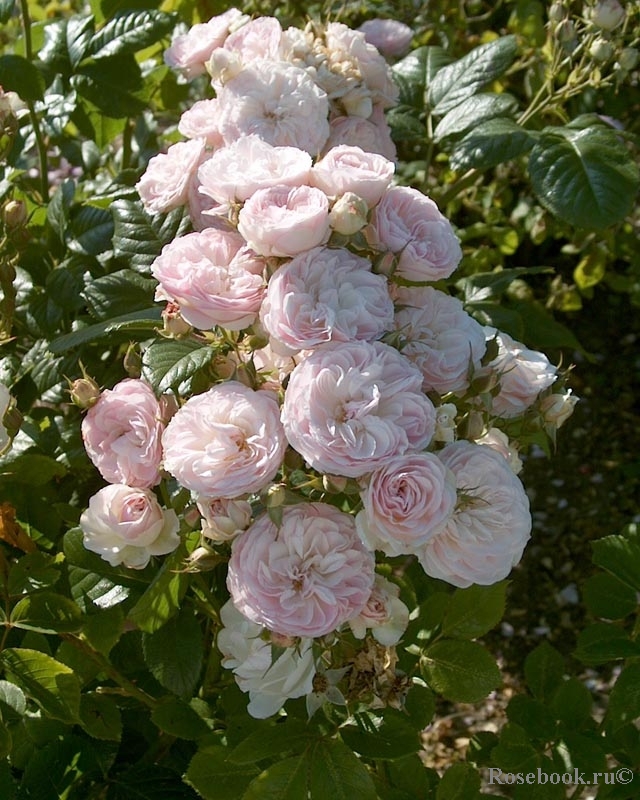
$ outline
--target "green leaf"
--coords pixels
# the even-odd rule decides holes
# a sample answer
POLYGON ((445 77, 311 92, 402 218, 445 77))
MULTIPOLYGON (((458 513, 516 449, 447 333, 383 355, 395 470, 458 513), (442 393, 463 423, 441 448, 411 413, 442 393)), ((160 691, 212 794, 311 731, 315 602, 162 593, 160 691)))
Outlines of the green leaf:
POLYGON ((228 748, 212 745, 201 749, 195 754, 190 763, 185 776, 186 783, 194 787, 204 800, 240 800, 244 791, 255 777, 259 774, 259 770, 254 766, 249 764, 237 764, 226 759, 229 754, 228 748))
POLYGON ((636 592, 629 586, 610 574, 600 573, 589 577, 583 586, 583 600, 590 613, 594 616, 612 620, 621 619, 636 611, 638 607, 636 592))
POLYGON ((492 298, 500 297, 508 288, 514 280, 532 275, 544 273, 552 273, 554 269, 543 267, 520 267, 514 268, 497 270, 493 272, 484 272, 464 277, 456 282, 456 287, 464 291, 464 303, 474 303, 492 298))
POLYGON ((301 755, 279 761, 266 769, 251 782, 246 791, 242 796, 242 800, 297 800, 308 797, 309 758, 305 755, 301 755))
POLYGON ((524 671, 527 684, 535 697, 542 702, 548 702, 562 681, 564 673, 564 660, 558 651, 546 642, 542 642, 527 656, 524 666, 524 671))
POLYGON ((70 217, 70 209, 75 193, 75 184, 73 180, 67 179, 57 188, 51 199, 47 208, 47 220, 60 239, 64 241, 70 217))
POLYGON ((33 486, 42 486, 54 478, 61 478, 67 473, 67 469, 63 464, 48 456, 32 452, 22 453, 11 451, 0 460, 0 472, 10 478, 12 482, 33 486))
POLYGON ((450 157, 452 170, 465 171, 471 168, 480 169, 488 169, 519 157, 530 151, 536 142, 535 135, 527 131, 511 119, 503 118, 496 118, 480 123, 455 144, 450 157))
POLYGON ((634 538, 628 538, 624 536, 612 535, 598 540, 592 543, 594 564, 606 570, 635 591, 640 591, 640 541, 634 538))
POLYGON ((292 718, 288 718, 276 724, 267 721, 259 723, 259 727, 233 749, 228 757, 229 760, 239 764, 248 764, 253 763, 282 754, 291 753, 298 753, 307 748, 316 735, 303 721, 292 718))
POLYGON ((405 701, 404 708, 416 730, 423 730, 431 722, 435 712, 435 698, 431 690, 424 686, 414 683, 410 688, 406 696, 405 701))
POLYGON ((98 613, 85 618, 83 629, 83 634, 91 646, 103 655, 107 655, 119 640, 124 631, 124 612, 120 604, 107 607, 98 604, 100 609, 98 613))
POLYGON ((546 705, 524 694, 517 694, 512 697, 507 707, 507 714, 509 721, 518 725, 533 739, 550 740, 554 738, 556 730, 556 721, 546 705))
POLYGON ((21 56, 12 54, 0 56, 0 84, 5 91, 14 91, 25 101, 36 101, 42 99, 45 87, 45 81, 41 72, 28 60, 21 56))
MULTIPOLYGON (((143 766, 136 765, 125 771, 109 777, 109 789, 105 800, 197 800, 196 794, 182 780, 179 774, 175 771, 157 764, 152 764, 143 766)), ((231 800, 222 796, 219 800, 231 800)))
POLYGON ((399 103, 410 106, 419 111, 423 111, 425 103, 425 90, 439 70, 451 62, 451 57, 443 48, 436 46, 424 46, 416 49, 394 65, 391 70, 394 81, 399 86, 399 103))
POLYGON ((13 778, 11 768, 8 761, 0 761, 0 796, 5 800, 16 800, 17 794, 17 786, 13 778))
POLYGON ((385 764, 386 772, 389 777, 392 786, 406 793, 411 799, 433 797, 432 791, 439 779, 435 770, 427 769, 417 753, 385 764))
POLYGON ((27 710, 27 705, 25 696, 22 690, 14 684, 8 681, 0 680, 0 717, 4 720, 9 723, 17 722, 24 716, 27 710))
POLYGON ((157 631, 170 619, 178 613, 181 601, 188 587, 189 581, 188 575, 181 570, 187 554, 185 546, 181 545, 169 556, 165 560, 148 588, 137 603, 129 612, 128 619, 144 632, 153 633, 157 631))
POLYGON ((447 113, 440 121, 434 131, 433 138, 437 143, 449 136, 463 133, 489 120, 499 117, 506 117, 512 114, 517 108, 517 102, 513 96, 506 93, 502 94, 494 93, 482 93, 467 99, 447 113))
POLYGON ((115 83, 101 80, 85 74, 77 74, 71 77, 71 84, 78 94, 91 102, 105 116, 115 119, 121 119, 131 116, 136 116, 145 110, 146 103, 129 92, 121 88, 115 83))
POLYGON ((82 61, 87 51, 89 43, 93 35, 95 26, 95 21, 93 15, 83 15, 77 14, 69 17, 66 28, 67 50, 72 68, 75 68, 82 61))
POLYGON ((577 639, 577 645, 574 655, 584 663, 589 665, 603 663, 614 660, 629 657, 640 656, 640 642, 631 640, 625 630, 612 623, 599 622, 589 626, 580 632, 577 639))
POLYGON ((111 214, 107 209, 103 209, 93 206, 86 205, 73 210, 70 226, 68 233, 69 238, 68 245, 70 249, 75 252, 96 256, 110 249, 114 226, 111 214))
POLYGON ((195 740, 209 733, 210 729, 204 721, 190 705, 176 697, 167 697, 152 710, 151 720, 159 729, 168 734, 182 739, 195 740))
POLYGON ((340 735, 347 746, 366 758, 375 759, 396 759, 416 752, 420 749, 421 745, 417 729, 408 721, 394 714, 374 715, 366 715, 364 713, 360 716, 368 717, 370 730, 362 730, 358 725, 346 725, 340 728, 340 735))
POLYGON ((50 716, 65 722, 74 723, 79 721, 80 693, 80 683, 71 669, 53 658, 39 651, 22 648, 10 648, 3 651, 0 658, 12 680, 50 716))
POLYGON ((60 572, 57 566, 60 560, 39 550, 22 557, 12 566, 9 575, 7 588, 10 595, 17 596, 32 591, 52 586, 57 582, 60 576, 60 572))
POLYGON ((640 173, 625 145, 613 129, 595 125, 581 130, 565 127, 544 128, 530 155, 529 170, 533 189, 542 205, 557 217, 577 227, 600 230, 620 222, 631 212, 640 183, 640 173))
POLYGON ((499 744, 492 750, 492 757, 497 767, 508 772, 519 772, 526 773, 534 771, 539 765, 539 759, 537 751, 532 745, 524 730, 519 725, 509 722, 501 730, 499 744))
POLYGON ((152 335, 161 325, 161 308, 156 306, 122 315, 99 323, 82 328, 60 337, 49 343, 49 348, 52 353, 59 354, 88 343, 98 341, 112 336, 117 333, 126 333, 130 338, 134 338, 134 334, 144 334, 145 339, 152 335))
POLYGON ((491 654, 477 643, 466 641, 442 640, 433 644, 425 650, 421 666, 424 678, 429 685, 446 699, 454 701, 471 703, 480 701, 501 684, 500 672, 491 654))
POLYGON ((601 282, 605 277, 608 259, 608 255, 603 248, 595 248, 582 258, 573 271, 573 277, 576 284, 581 291, 589 289, 601 282))
POLYGON ((376 800, 377 795, 371 776, 361 761, 341 742, 334 740, 324 740, 316 745, 313 751, 310 772, 310 778, 311 800, 355 800, 376 800))
POLYGON ((89 692, 81 695, 80 714, 81 724, 83 728, 91 737, 102 740, 120 741, 122 734, 122 718, 114 697, 93 692, 89 692))
POLYGON ((120 12, 109 20, 105 24, 93 37, 89 45, 89 54, 96 59, 100 59, 122 53, 134 53, 139 50, 146 48, 168 35, 176 24, 176 15, 153 10, 120 12))
POLYGON ((19 797, 31 800, 56 800, 69 798, 74 786, 90 773, 100 773, 100 767, 95 750, 89 740, 73 735, 68 735, 61 739, 51 741, 37 748, 29 759, 22 777, 19 797))
POLYGON ((114 218, 114 235, 113 244, 115 255, 127 260, 130 267, 145 273, 166 244, 184 233, 189 225, 189 218, 184 213, 183 209, 176 209, 166 215, 149 216, 144 210, 141 203, 127 200, 116 200, 111 207, 114 218))
POLYGON ((591 719, 591 712, 593 701, 589 689, 577 678, 571 677, 560 685, 552 698, 550 709, 557 719, 574 730, 578 730, 591 719))
POLYGON ((465 763, 457 763, 449 767, 445 772, 440 782, 436 791, 436 800, 477 800, 480 796, 480 788, 481 782, 479 773, 470 765, 465 763))
POLYGON ((557 746, 558 753, 563 760, 567 771, 579 770, 578 772, 587 771, 591 774, 595 772, 604 772, 607 767, 606 756, 601 739, 571 732, 567 732, 557 746))
POLYGON ((627 664, 618 677, 610 695, 608 708, 605 718, 605 724, 607 731, 614 733, 621 728, 630 723, 635 723, 640 716, 640 663, 636 662, 627 664))
POLYGON ((150 671, 163 687, 181 697, 191 697, 197 685, 202 667, 203 638, 200 623, 187 606, 176 616, 154 632, 143 634, 142 641, 145 662, 150 671))
POLYGON ((435 115, 443 115, 477 92, 482 87, 503 74, 515 58, 517 51, 517 40, 515 36, 508 35, 477 47, 462 58, 440 69, 430 84, 428 91, 428 101, 435 115))
POLYGON ((160 340, 151 344, 143 353, 143 377, 149 382, 156 392, 161 393, 176 387, 193 376, 196 372, 209 364, 215 358, 216 350, 212 347, 190 339, 181 340, 160 340))
POLYGON ((488 632, 501 620, 504 613, 506 592, 508 581, 504 581, 488 586, 474 585, 464 589, 457 589, 451 598, 449 607, 443 620, 442 631, 443 635, 463 639, 474 639, 488 632))
POLYGON ((577 350, 584 353, 584 348, 570 329, 553 318, 542 305, 531 301, 519 301, 513 303, 513 310, 518 313, 524 325, 524 339, 528 344, 533 345, 544 351, 548 349, 564 348, 572 350, 577 350))
POLYGON ((83 294, 92 313, 100 320, 105 320, 117 313, 138 311, 148 308, 158 281, 152 278, 147 278, 132 270, 124 269, 103 276, 92 281, 85 287, 83 294))
POLYGON ((15 0, 0 0, 0 24, 6 24, 9 20, 13 14, 14 9, 15 5, 15 0))
POLYGON ((80 609, 74 601, 62 595, 47 591, 41 591, 30 594, 19 601, 12 610, 10 617, 10 623, 13 627, 45 633, 67 632, 78 631, 82 626, 82 615, 80 609))

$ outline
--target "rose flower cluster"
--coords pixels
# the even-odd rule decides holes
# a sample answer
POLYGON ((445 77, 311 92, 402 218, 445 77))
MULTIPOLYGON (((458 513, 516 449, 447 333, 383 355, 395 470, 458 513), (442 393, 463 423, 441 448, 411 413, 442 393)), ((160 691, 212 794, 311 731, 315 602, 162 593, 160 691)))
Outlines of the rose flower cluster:
POLYGON ((445 288, 463 254, 452 226, 429 197, 395 182, 394 148, 383 113, 398 97, 386 62, 364 32, 336 23, 283 30, 274 17, 251 20, 233 9, 176 37, 164 58, 188 80, 209 73, 214 98, 199 100, 183 113, 178 127, 185 139, 152 159, 136 187, 148 213, 186 207, 193 230, 167 244, 150 269, 174 330, 218 347, 220 369, 208 389, 157 398, 143 379, 128 379, 102 392, 82 421, 86 452, 109 485, 93 497, 81 520, 85 546, 115 565, 137 568, 177 547, 179 522, 174 510, 161 507, 152 488, 167 478, 189 492, 193 503, 183 515, 182 532, 201 527, 200 546, 228 556, 228 601, 223 605, 217 645, 240 687, 250 695, 249 713, 260 718, 278 712, 287 698, 306 696, 310 714, 323 702, 346 703, 339 682, 354 696, 358 663, 367 662, 379 677, 370 694, 376 702, 392 702, 384 691, 409 614, 396 583, 376 573, 376 557, 415 557, 428 575, 459 587, 501 581, 519 560, 532 530, 527 497, 518 476, 517 443, 506 434, 526 416, 557 427, 573 404, 547 357, 476 321, 445 288), (347 637, 357 658, 340 655, 347 637))

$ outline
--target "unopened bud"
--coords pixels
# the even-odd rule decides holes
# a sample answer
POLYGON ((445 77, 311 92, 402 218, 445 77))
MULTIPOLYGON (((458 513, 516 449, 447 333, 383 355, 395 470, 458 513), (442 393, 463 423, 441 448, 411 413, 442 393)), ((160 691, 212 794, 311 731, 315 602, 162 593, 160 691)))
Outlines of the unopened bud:
POLYGON ((622 23, 626 15, 624 7, 616 0, 600 0, 591 10, 589 14, 590 20, 599 28, 606 31, 612 31, 622 23))
POLYGON ((274 484, 267 490, 266 503, 267 507, 271 509, 280 507, 286 502, 286 489, 284 485, 280 484, 274 484))
POLYGON ((98 384, 91 378, 86 375, 83 377, 69 382, 69 391, 72 402, 81 409, 89 409, 97 403, 101 393, 98 384))
POLYGON ((628 72, 634 69, 638 65, 639 57, 639 53, 635 48, 627 47, 621 51, 618 57, 618 63, 621 69, 628 72))
POLYGON ((221 48, 217 48, 205 66, 214 83, 223 85, 239 74, 242 70, 243 66, 241 58, 236 52, 231 51, 221 48))
POLYGON ((14 230, 24 225, 27 219, 27 210, 26 205, 23 201, 13 200, 9 200, 5 205, 3 209, 3 219, 6 226, 9 230, 14 230))
POLYGON ((352 192, 347 192, 340 197, 334 204, 329 215, 330 224, 337 233, 348 236, 354 234, 363 228, 367 223, 368 207, 365 201, 359 196, 352 192))
POLYGON ((270 642, 275 646, 281 648, 293 647, 298 641, 295 637, 271 631, 269 633, 270 642))
POLYGON ((556 429, 561 427, 564 423, 572 414, 578 398, 572 395, 572 390, 568 389, 564 394, 551 394, 541 400, 540 405, 540 410, 543 416, 545 423, 554 425, 556 429))
POLYGON ((458 426, 458 433, 461 438, 472 440, 480 438, 484 430, 484 421, 481 413, 476 411, 471 411, 466 415, 465 415, 458 426))
POLYGON ((555 32, 556 38, 566 52, 570 53, 578 46, 578 41, 574 24, 571 20, 565 19, 558 23, 555 32))
POLYGON ((141 374, 142 364, 142 360, 135 344, 131 343, 126 352, 123 361, 124 368, 130 378, 139 378, 141 374))
POLYGON ((164 324, 162 334, 168 338, 180 338, 186 336, 191 330, 191 325, 184 320, 180 313, 179 305, 169 302, 162 313, 163 322, 164 324))
POLYGON ((324 490, 332 494, 338 494, 344 492, 348 482, 347 478, 342 476, 328 475, 323 475, 322 482, 324 490))
POLYGON ((555 23, 560 22, 566 18, 567 14, 567 10, 562 2, 554 2, 550 7, 548 13, 548 18, 550 22, 555 23))
POLYGON ((602 63, 608 61, 613 56, 614 50, 612 43, 601 37, 597 37, 590 46, 589 52, 590 56, 596 61, 602 63))

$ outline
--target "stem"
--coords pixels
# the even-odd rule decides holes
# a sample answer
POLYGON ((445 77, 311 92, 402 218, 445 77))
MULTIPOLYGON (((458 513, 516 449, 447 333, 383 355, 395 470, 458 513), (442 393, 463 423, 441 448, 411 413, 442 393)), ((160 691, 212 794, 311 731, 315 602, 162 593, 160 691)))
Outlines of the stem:
POLYGON ((121 166, 122 170, 129 168, 131 163, 132 149, 132 137, 133 127, 132 120, 127 119, 124 126, 122 144, 122 162, 121 166))
POLYGON ((87 641, 72 634, 60 634, 62 638, 91 658, 108 676, 112 680, 118 685, 124 694, 133 698, 152 709, 158 705, 157 699, 148 694, 139 688, 132 682, 124 676, 109 662, 105 656, 90 646, 87 641))
POLYGON ((33 57, 33 50, 31 36, 31 23, 28 6, 28 0, 20 0, 22 20, 24 40, 25 40, 25 55, 28 61, 32 61, 33 57))
POLYGON ((474 168, 469 170, 456 181, 441 195, 437 197, 437 201, 440 208, 444 208, 448 203, 456 197, 458 193, 472 185, 481 174, 481 170, 474 168))

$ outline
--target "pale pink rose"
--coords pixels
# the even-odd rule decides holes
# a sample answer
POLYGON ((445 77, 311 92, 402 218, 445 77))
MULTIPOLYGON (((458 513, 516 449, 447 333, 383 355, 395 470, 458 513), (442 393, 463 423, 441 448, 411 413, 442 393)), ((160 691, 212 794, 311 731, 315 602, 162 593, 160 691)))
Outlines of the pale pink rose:
POLYGON ((310 349, 328 341, 344 342, 356 339, 372 340, 380 337, 393 323, 393 305, 387 289, 386 277, 372 273, 369 261, 341 248, 318 247, 300 254, 279 268, 270 279, 260 314, 262 324, 269 334, 292 350, 310 349))
POLYGON ((146 211, 152 214, 167 212, 182 205, 186 204, 191 181, 205 155, 205 143, 202 138, 171 145, 166 154, 159 154, 151 158, 145 171, 135 186, 146 211))
POLYGON ((163 413, 151 387, 141 379, 124 379, 112 389, 103 391, 96 404, 89 409, 82 422, 82 437, 87 454, 104 479, 111 483, 120 483, 145 488, 158 484, 161 478, 160 467, 162 459, 161 438, 164 428, 163 413))
POLYGON ((367 89, 372 93, 375 102, 388 107, 395 105, 398 99, 399 91, 392 79, 390 69, 387 63, 374 46, 367 43, 364 33, 351 29, 343 23, 332 22, 326 26, 325 35, 326 45, 331 64, 344 63, 353 63, 367 89))
POLYGON ((486 431, 482 436, 475 440, 476 444, 482 445, 490 447, 504 457, 515 474, 519 474, 521 472, 523 465, 518 453, 518 449, 516 445, 512 444, 506 434, 498 428, 493 427, 486 431))
POLYGON ((199 169, 198 176, 201 182, 200 191, 220 203, 246 200, 257 191, 277 185, 300 186, 307 183, 312 164, 311 156, 307 152, 294 147, 273 147, 255 134, 241 137, 215 152, 199 169))
POLYGON ((255 62, 225 84, 218 94, 219 128, 227 145, 242 135, 257 134, 271 145, 297 147, 314 155, 320 152, 329 135, 328 116, 328 100, 325 92, 319 88, 305 70, 287 63, 264 60, 255 62))
POLYGON ((427 574, 459 587, 466 587, 472 584, 489 585, 504 579, 519 561, 530 535, 531 523, 528 498, 520 481, 511 469, 504 457, 490 448, 465 441, 458 441, 445 447, 438 455, 443 462, 455 475, 458 492, 458 502, 455 512, 443 529, 427 543, 419 559, 427 574))
POLYGON ((398 57, 404 55, 410 47, 413 36, 413 32, 411 28, 397 20, 376 18, 366 21, 357 29, 364 34, 367 42, 375 47, 382 54, 387 57, 398 57))
POLYGON ((178 124, 178 131, 188 139, 203 139, 208 147, 218 148, 223 146, 223 140, 217 125, 216 119, 217 99, 206 99, 194 102, 190 108, 183 112, 178 124))
POLYGON ((295 255, 323 243, 328 239, 330 232, 328 199, 322 191, 313 187, 303 186, 291 187, 279 185, 266 189, 257 190, 245 203, 239 214, 238 229, 247 242, 248 246, 260 255, 286 257, 295 255))
POLYGON ((486 371, 497 376, 499 383, 499 391, 492 399, 491 412, 497 416, 505 418, 512 418, 520 415, 534 403, 540 392, 548 388, 556 379, 557 371, 544 354, 527 348, 521 343, 514 340, 507 334, 486 326, 485 331, 488 340, 495 337, 498 345, 498 356, 486 366, 486 371))
POLYGON ((278 20, 273 17, 259 17, 247 23, 231 34, 224 43, 224 49, 239 56, 241 64, 245 67, 249 64, 263 59, 274 61, 281 61, 281 49, 282 29, 278 20))
POLYGON ((392 458, 372 474, 361 494, 363 509, 357 516, 357 525, 360 536, 372 550, 381 550, 390 556, 419 553, 421 548, 441 530, 452 514, 456 503, 456 487, 453 475, 434 454, 422 452, 406 454, 392 458))
POLYGON ((90 499, 88 509, 83 512, 80 518, 84 547, 98 555, 112 566, 123 565, 128 568, 141 569, 147 565, 151 556, 166 554, 176 549, 180 542, 178 534, 179 522, 174 509, 162 509, 151 490, 119 484, 113 484, 102 489, 90 499))
POLYGON ((243 330, 255 320, 260 307, 265 289, 263 274, 265 263, 243 247, 243 239, 237 233, 208 228, 175 239, 165 246, 152 265, 151 273, 160 282, 154 299, 172 301, 178 305, 182 317, 193 326, 202 330, 211 329, 217 325, 233 330, 243 330))
POLYGON ((373 211, 371 222, 365 233, 370 244, 378 249, 391 251, 397 255, 396 275, 403 279, 416 282, 437 281, 448 277, 454 272, 462 257, 460 244, 449 222, 440 212, 432 200, 413 188, 396 186, 389 188, 373 211))
POLYGON ((378 202, 390 184, 395 170, 395 164, 377 153, 367 153, 359 147, 347 145, 340 145, 331 149, 314 166, 311 172, 311 182, 327 195, 336 197, 351 192, 359 196, 371 207, 378 202))
POLYGON ((435 410, 432 403, 421 390, 422 377, 417 369, 396 350, 380 342, 371 343, 358 341, 320 347, 309 355, 293 370, 286 390, 282 418, 288 441, 315 470, 348 477, 359 477, 380 467, 391 457, 413 450, 422 450, 431 441, 435 428, 435 410))
POLYGON ((248 527, 252 519, 251 505, 245 500, 235 500, 224 498, 212 498, 199 495, 196 504, 202 516, 202 534, 207 538, 217 542, 229 541, 248 527))
POLYGON ((482 326, 465 311, 460 300, 431 287, 401 287, 397 289, 395 327, 402 337, 401 352, 417 366, 423 374, 425 391, 434 390, 441 394, 462 391, 469 387, 469 379, 473 371, 478 369, 486 348, 485 334, 482 326))
POLYGON ((356 617, 349 620, 349 625, 355 637, 362 640, 365 636, 367 629, 371 630, 373 637, 380 643, 387 647, 392 647, 399 642, 409 623, 409 611, 407 607, 399 598, 399 587, 379 574, 376 574, 374 586, 370 596, 362 612, 356 617))
POLYGON ((359 540, 352 516, 324 503, 301 503, 284 508, 281 524, 277 527, 266 514, 258 518, 248 530, 233 541, 231 558, 228 567, 227 585, 236 608, 249 619, 278 633, 290 636, 319 637, 331 632, 362 611, 370 595, 374 580, 374 557, 359 540))
POLYGON ((382 119, 376 119, 375 112, 370 119, 363 119, 359 117, 340 116, 331 119, 329 126, 330 130, 328 139, 323 150, 325 154, 336 146, 343 145, 358 146, 367 152, 379 154, 394 163, 397 155, 395 145, 392 140, 389 127, 382 112, 382 119))
POLYGON ((217 645, 223 656, 222 666, 233 671, 237 684, 242 691, 249 693, 248 713, 254 718, 263 719, 271 716, 280 710, 287 699, 301 697, 312 691, 316 669, 311 638, 296 640, 294 644, 284 647, 284 652, 275 655, 272 642, 262 637, 263 627, 241 615, 230 600, 220 609, 220 617, 223 627, 218 634, 217 645))
POLYGON ((193 25, 186 34, 180 34, 174 38, 170 47, 165 51, 164 56, 165 63, 172 68, 179 69, 189 79, 205 73, 205 65, 214 50, 223 45, 229 33, 231 27, 240 23, 242 16, 241 12, 235 8, 231 8, 222 14, 214 17, 207 22, 193 25))
POLYGON ((277 402, 268 392, 257 392, 236 381, 229 381, 217 385, 203 394, 192 396, 173 417, 163 435, 164 467, 186 488, 209 497, 232 498, 261 490, 274 478, 282 462, 286 445, 277 402))
POLYGON ((194 230, 201 231, 207 228, 216 228, 224 231, 235 232, 237 228, 229 221, 230 207, 229 203, 219 203, 200 191, 200 183, 197 173, 192 179, 189 188, 187 199, 187 205, 189 214, 194 230))

